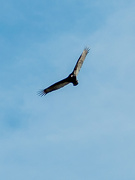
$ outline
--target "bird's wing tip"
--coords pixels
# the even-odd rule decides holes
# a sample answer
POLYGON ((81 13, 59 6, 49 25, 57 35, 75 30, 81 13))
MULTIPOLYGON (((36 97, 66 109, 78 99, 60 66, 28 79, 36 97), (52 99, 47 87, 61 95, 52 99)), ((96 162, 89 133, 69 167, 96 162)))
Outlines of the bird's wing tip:
POLYGON ((86 46, 84 49, 86 51, 87 51, 88 54, 90 50, 90 48, 86 46))
POLYGON ((37 93, 38 96, 42 96, 41 97, 46 95, 47 93, 43 90, 39 90, 37 93))

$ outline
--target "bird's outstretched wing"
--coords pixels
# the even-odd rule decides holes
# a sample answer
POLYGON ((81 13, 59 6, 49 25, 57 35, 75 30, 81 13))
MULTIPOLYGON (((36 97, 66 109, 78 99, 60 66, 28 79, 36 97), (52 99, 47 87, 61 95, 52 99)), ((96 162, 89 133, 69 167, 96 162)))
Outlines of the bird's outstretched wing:
POLYGON ((43 96, 47 94, 48 93, 61 88, 70 83, 67 78, 66 78, 62 80, 58 82, 57 82, 54 84, 45 89, 38 92, 38 95, 43 96))
POLYGON ((90 49, 89 48, 85 48, 81 55, 80 56, 77 62, 73 71, 73 73, 76 77, 77 76, 81 68, 86 56, 88 53, 90 49))

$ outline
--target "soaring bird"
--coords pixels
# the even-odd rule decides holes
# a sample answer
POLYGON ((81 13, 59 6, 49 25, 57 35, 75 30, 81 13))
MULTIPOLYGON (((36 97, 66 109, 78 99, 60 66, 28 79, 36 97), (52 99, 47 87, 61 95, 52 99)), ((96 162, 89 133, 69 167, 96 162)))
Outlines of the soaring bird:
POLYGON ((45 89, 38 92, 40 93, 37 93, 41 96, 47 95, 46 94, 58 89, 59 89, 70 83, 71 83, 75 86, 79 84, 78 83, 77 76, 81 68, 86 56, 88 53, 90 49, 89 48, 85 48, 79 58, 74 68, 72 73, 71 74, 70 73, 68 77, 60 81, 59 81, 45 89))

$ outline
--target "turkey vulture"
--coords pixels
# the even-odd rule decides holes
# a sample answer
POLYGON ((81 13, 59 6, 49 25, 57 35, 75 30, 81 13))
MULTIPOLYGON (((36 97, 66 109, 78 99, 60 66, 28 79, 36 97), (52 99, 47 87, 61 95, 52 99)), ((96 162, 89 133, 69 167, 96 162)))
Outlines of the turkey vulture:
POLYGON ((58 82, 57 82, 54 84, 45 89, 40 91, 38 94, 41 96, 43 96, 47 94, 48 93, 63 87, 68 84, 71 83, 73 83, 74 86, 78 85, 77 76, 81 68, 85 58, 88 53, 90 49, 89 48, 85 48, 79 58, 76 64, 72 73, 66 78, 58 82))

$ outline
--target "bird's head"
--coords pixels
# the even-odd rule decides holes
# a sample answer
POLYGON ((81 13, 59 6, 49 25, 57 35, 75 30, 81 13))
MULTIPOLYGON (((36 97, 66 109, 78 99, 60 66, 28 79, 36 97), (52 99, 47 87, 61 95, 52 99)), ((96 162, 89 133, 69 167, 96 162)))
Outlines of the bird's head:
POLYGON ((74 86, 78 85, 78 80, 77 82, 76 74, 75 76, 72 72, 69 76, 70 82, 72 82, 74 86))

